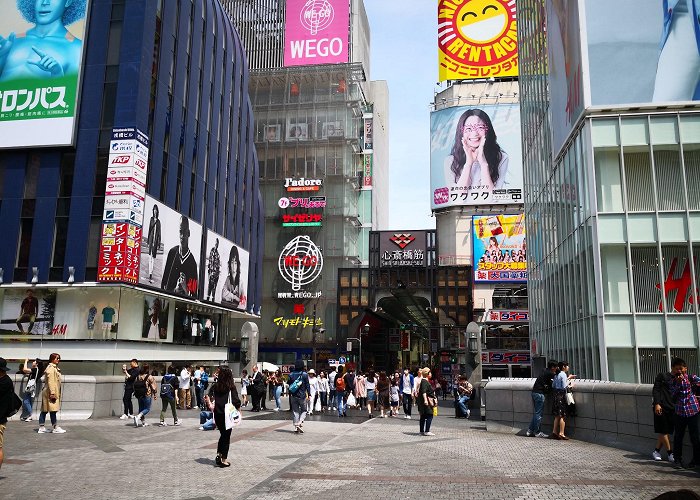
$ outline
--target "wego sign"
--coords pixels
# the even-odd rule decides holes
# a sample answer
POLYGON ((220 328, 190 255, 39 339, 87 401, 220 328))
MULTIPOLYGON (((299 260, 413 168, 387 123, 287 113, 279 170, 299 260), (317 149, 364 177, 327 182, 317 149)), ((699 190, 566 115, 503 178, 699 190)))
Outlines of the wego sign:
POLYGON ((307 236, 297 236, 286 245, 280 254, 278 261, 278 269, 283 279, 292 285, 292 291, 300 291, 302 286, 306 286, 320 277, 323 267, 323 257, 320 248, 307 236))
POLYGON ((335 64, 348 62, 349 14, 349 2, 345 0, 287 0, 286 11, 284 66, 294 66, 312 64, 335 64))

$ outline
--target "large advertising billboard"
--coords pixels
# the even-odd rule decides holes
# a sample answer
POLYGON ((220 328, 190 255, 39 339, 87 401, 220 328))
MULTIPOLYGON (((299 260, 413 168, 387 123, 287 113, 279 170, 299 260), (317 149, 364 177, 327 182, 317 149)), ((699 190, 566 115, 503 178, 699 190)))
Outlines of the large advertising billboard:
POLYGON ((89 0, 57 1, 46 2, 30 1, 0 0, 0 109, 0 148, 72 145, 77 111, 78 92, 83 55, 86 13, 89 0))
POLYGON ((349 0, 287 0, 286 11, 284 66, 291 66, 348 63, 349 32, 349 0))
POLYGON ((207 240, 206 263, 204 278, 204 300, 216 303, 228 307, 244 311, 247 307, 248 294, 249 252, 211 230, 207 230, 207 240))
POLYGON ((520 118, 519 103, 506 104, 452 107, 433 112, 431 116, 431 208, 435 210, 455 206, 469 206, 523 203, 523 183, 520 118))
POLYGON ((171 293, 192 298, 198 298, 199 284, 199 272, 202 238, 202 226, 168 207, 161 202, 146 195, 144 214, 144 223, 142 233, 139 283, 171 293))
POLYGON ((473 216, 473 239, 474 283, 527 282, 527 253, 524 214, 515 215, 497 215, 473 216))
POLYGON ((516 22, 516 0, 468 0, 464 1, 440 0, 438 4, 438 45, 439 81, 451 80, 480 79, 495 77, 513 77, 518 75, 517 27, 516 22))
POLYGON ((426 248, 427 244, 426 231, 399 232, 389 231, 382 231, 380 234, 380 267, 398 267, 411 266, 424 267, 427 263, 427 253, 426 248))

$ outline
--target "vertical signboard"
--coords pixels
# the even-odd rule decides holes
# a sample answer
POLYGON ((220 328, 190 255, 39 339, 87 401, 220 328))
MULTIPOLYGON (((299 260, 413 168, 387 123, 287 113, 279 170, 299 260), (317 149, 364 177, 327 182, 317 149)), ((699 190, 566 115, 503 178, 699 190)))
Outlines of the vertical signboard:
POLYGON ((2 0, 0 23, 0 148, 11 148, 41 146, 72 146, 82 64, 88 0, 75 0, 71 2, 51 2, 2 0))
POLYGON ((439 81, 473 79, 496 77, 513 77, 518 75, 517 29, 516 20, 516 0, 468 0, 462 1, 438 0, 438 45, 439 81))
POLYGON ((373 151, 373 114, 364 114, 363 117, 363 151, 369 153, 373 151))
POLYGON ((372 188, 372 179, 373 157, 373 153, 368 153, 363 156, 363 187, 368 188, 372 188))
POLYGON ((113 128, 108 157, 108 164, 98 269, 98 281, 103 282, 121 281, 131 283, 138 282, 146 178, 148 166, 148 138, 135 127, 113 128))
POLYGON ((348 63, 349 27, 349 0, 287 0, 286 11, 284 66, 291 66, 348 63))
POLYGON ((474 283, 527 282, 527 250, 524 219, 523 213, 516 215, 497 215, 473 216, 473 259, 474 283))
POLYGON ((520 116, 519 103, 489 105, 452 107, 431 113, 431 176, 432 210, 454 206, 508 204, 523 203, 523 181, 520 116))

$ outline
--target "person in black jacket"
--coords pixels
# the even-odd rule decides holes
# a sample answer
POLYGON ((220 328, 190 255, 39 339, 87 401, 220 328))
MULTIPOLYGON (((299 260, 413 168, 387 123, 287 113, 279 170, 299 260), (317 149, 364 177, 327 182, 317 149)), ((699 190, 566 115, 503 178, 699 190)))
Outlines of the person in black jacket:
POLYGON ((259 369, 256 363, 252 368, 253 372, 251 378, 251 382, 248 389, 251 394, 252 404, 252 412, 259 412, 261 409, 261 402, 264 398, 265 394, 265 378, 259 369))
POLYGON ((7 373, 8 369, 6 360, 4 358, 0 358, 0 468, 4 460, 3 443, 4 445, 4 435, 6 428, 7 420, 7 416, 11 411, 12 401, 14 393, 14 389, 12 380, 7 373))
POLYGON ((123 365, 122 368, 123 374, 125 378, 123 401, 124 412, 120 417, 121 420, 132 419, 134 414, 133 407, 133 403, 132 399, 134 390, 133 387, 135 381, 140 371, 137 359, 133 358, 130 363, 130 366, 127 370, 127 365, 123 365))
POLYGON ((674 419, 675 413, 673 400, 670 391, 670 385, 673 379, 673 375, 669 372, 661 372, 656 377, 652 394, 653 398, 654 422, 654 429, 658 436, 656 447, 652 454, 653 459, 659 461, 663 459, 660 452, 663 445, 666 449, 668 454, 668 461, 673 463, 674 457, 669 437, 674 432, 674 419))
POLYGON ((529 438, 530 436, 547 438, 547 434, 543 433, 540 428, 544 407, 545 399, 545 395, 551 392, 552 382, 556 372, 558 365, 556 361, 552 360, 548 362, 547 369, 542 372, 535 382, 531 394, 533 402, 533 416, 526 434, 529 438))
POLYGON ((230 445, 231 429, 226 429, 225 418, 225 406, 230 401, 234 405, 236 409, 240 410, 241 403, 235 386, 232 372, 228 366, 220 366, 219 368, 217 381, 211 387, 208 393, 210 400, 214 399, 214 408, 213 413, 214 421, 220 433, 220 436, 217 447, 217 454, 215 462, 218 467, 228 467, 232 464, 227 460, 230 445))
POLYGON ((311 394, 310 389, 309 379, 305 369, 304 360, 295 360, 295 368, 288 378, 290 397, 290 403, 292 408, 293 422, 296 434, 300 434, 304 432, 302 426, 307 414, 307 403, 310 399, 311 394), (294 383, 299 379, 299 384, 294 383))

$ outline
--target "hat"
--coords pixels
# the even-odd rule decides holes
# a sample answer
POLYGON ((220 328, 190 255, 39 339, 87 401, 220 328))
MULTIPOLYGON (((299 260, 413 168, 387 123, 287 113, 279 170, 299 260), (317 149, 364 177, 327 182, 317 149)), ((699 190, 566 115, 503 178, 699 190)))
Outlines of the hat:
POLYGON ((8 371, 7 362, 5 359, 0 357, 0 371, 4 371, 6 372, 8 371))
POLYGON ((312 367, 312 369, 308 370, 308 374, 314 374, 315 376, 315 371, 312 367))

